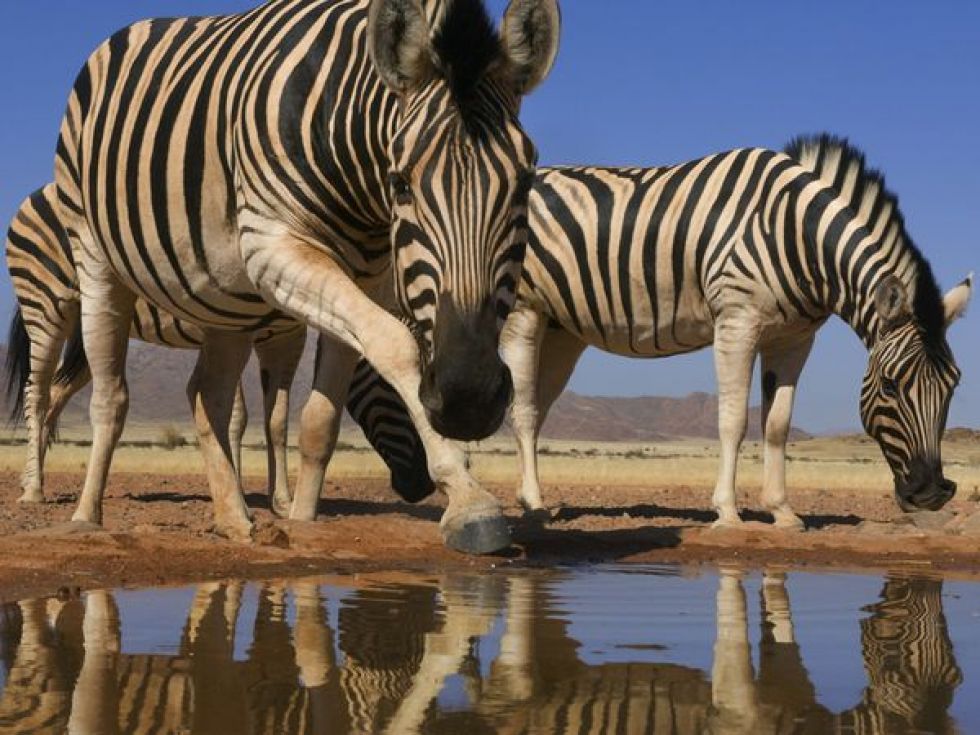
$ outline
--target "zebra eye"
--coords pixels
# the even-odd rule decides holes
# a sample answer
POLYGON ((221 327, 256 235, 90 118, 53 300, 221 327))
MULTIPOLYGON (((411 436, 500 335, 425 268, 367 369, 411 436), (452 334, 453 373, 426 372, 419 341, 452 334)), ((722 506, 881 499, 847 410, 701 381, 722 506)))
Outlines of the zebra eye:
POLYGON ((411 204, 412 200, 412 194, 410 182, 406 176, 399 172, 390 173, 389 180, 389 184, 394 195, 395 202, 402 206, 411 204))
POLYGON ((898 396, 898 386, 895 380, 891 378, 884 378, 881 385, 882 393, 886 398, 896 399, 898 396))

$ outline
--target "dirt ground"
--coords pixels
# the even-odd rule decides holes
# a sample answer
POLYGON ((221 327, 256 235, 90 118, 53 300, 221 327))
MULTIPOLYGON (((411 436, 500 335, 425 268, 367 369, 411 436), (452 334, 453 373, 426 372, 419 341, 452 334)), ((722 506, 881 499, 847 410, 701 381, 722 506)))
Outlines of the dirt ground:
POLYGON ((396 501, 384 482, 369 480, 327 485, 316 524, 292 523, 276 519, 269 513, 261 481, 250 480, 248 502, 255 512, 256 540, 250 546, 229 542, 211 533, 211 510, 204 478, 196 475, 167 477, 117 473, 112 476, 105 505, 105 533, 70 534, 65 531, 82 478, 75 474, 50 474, 46 489, 52 501, 41 506, 20 506, 16 473, 0 472, 0 599, 8 600, 70 588, 165 585, 228 577, 254 578, 322 573, 353 573, 372 570, 455 568, 488 569, 504 566, 610 562, 681 563, 687 564, 740 563, 752 566, 840 568, 903 568, 980 578, 980 505, 974 497, 958 497, 940 513, 904 517, 888 494, 793 490, 791 498, 809 527, 803 534, 767 528, 765 514, 752 510, 754 498, 740 498, 747 527, 737 531, 711 529, 710 492, 707 488, 546 487, 546 498, 562 500, 555 521, 545 524, 521 517, 509 486, 491 488, 504 501, 513 529, 514 545, 509 551, 490 557, 470 558, 445 549, 438 532, 441 497, 413 507, 396 501))

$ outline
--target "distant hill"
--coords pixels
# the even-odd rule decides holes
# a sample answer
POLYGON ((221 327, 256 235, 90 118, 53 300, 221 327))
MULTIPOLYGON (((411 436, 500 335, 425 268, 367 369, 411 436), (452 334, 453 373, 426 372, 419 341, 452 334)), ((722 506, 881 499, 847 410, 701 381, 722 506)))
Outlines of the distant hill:
MULTIPOLYGON (((552 408, 542 433, 544 437, 555 439, 610 441, 655 441, 685 437, 710 439, 717 438, 717 400, 715 395, 696 392, 681 398, 651 396, 635 397, 598 397, 566 392, 552 408)), ((142 423, 173 423, 190 422, 189 408, 185 395, 185 385, 196 359, 196 352, 166 349, 133 341, 130 346, 127 374, 130 388, 130 420, 142 423)), ((311 384, 315 341, 310 339, 294 383, 291 415, 296 418, 311 384)), ((257 426, 261 415, 259 379, 254 360, 246 370, 246 388, 252 424, 257 426)), ((87 418, 88 390, 73 400, 65 415, 65 423, 72 425, 86 424, 87 418)), ((748 433, 750 440, 760 437, 760 409, 756 407, 750 410, 748 433)), ((794 427, 791 438, 797 440, 809 437, 807 432, 794 427)), ((0 344, 0 358, 5 360, 6 349, 0 344)))

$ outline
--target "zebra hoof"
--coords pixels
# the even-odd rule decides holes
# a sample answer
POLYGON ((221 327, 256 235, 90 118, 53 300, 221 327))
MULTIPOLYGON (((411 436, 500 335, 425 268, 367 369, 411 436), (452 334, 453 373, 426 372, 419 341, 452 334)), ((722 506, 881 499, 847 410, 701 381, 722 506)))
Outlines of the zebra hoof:
POLYGON ((777 515, 774 515, 774 526, 779 529, 788 531, 799 532, 805 531, 805 525, 802 519, 794 514, 786 515, 777 515))
POLYGON ((42 491, 38 489, 23 489, 22 495, 17 500, 18 503, 27 504, 38 504, 46 502, 42 491))
POLYGON ((481 555, 494 553, 510 547, 511 542, 510 533, 505 517, 497 510, 494 512, 462 513, 448 519, 443 520, 441 529, 445 544, 450 548, 463 553, 474 555, 481 555))
POLYGON ((236 524, 215 524, 214 531, 216 534, 231 541, 241 543, 252 543, 254 539, 254 525, 250 523, 244 525, 236 524))
POLYGON ((716 530, 740 530, 744 528, 744 523, 737 515, 733 518, 720 518, 711 524, 711 529, 716 530))
POLYGON ((68 522, 55 524, 46 529, 42 529, 38 534, 49 536, 97 534, 106 534, 106 529, 99 523, 83 520, 72 520, 68 522))
POLYGON ((283 497, 278 494, 272 494, 270 501, 270 506, 273 514, 280 518, 287 518, 289 515, 292 502, 292 499, 287 496, 283 497))

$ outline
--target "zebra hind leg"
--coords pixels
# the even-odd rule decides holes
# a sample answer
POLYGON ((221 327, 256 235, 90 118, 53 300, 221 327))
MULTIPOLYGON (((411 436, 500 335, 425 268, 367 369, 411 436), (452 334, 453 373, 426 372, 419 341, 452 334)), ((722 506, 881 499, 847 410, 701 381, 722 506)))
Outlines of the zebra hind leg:
POLYGON ((310 521, 314 520, 327 466, 336 445, 341 419, 354 370, 359 358, 358 353, 348 346, 321 333, 318 341, 313 389, 302 413, 299 442, 301 463, 290 515, 290 519, 310 521))
POLYGON ((233 466, 240 485, 243 479, 243 471, 242 456, 244 435, 248 425, 248 410, 241 381, 239 381, 236 389, 229 426, 229 442, 233 466))
POLYGON ((135 295, 119 283, 105 265, 95 262, 80 267, 82 328, 85 353, 92 373, 93 389, 90 405, 90 420, 92 428, 92 446, 84 487, 71 522, 80 530, 102 524, 102 504, 107 478, 115 448, 123 430, 128 409, 129 397, 125 377, 125 363, 135 302, 135 295))
POLYGON ((285 335, 257 343, 255 349, 259 362, 263 395, 264 417, 268 464, 268 489, 272 512, 281 517, 286 517, 289 513, 292 497, 289 486, 287 461, 288 441, 289 396, 294 376, 305 347, 307 330, 303 325, 285 335))
POLYGON ((30 364, 28 381, 24 391, 24 412, 28 433, 27 458, 21 478, 22 495, 17 500, 21 503, 44 503, 43 481, 44 463, 49 436, 47 417, 51 403, 52 381, 66 337, 60 330, 50 333, 39 328, 27 326, 30 337, 30 364))
POLYGON ((772 513, 777 527, 795 530, 804 530, 804 524, 797 514, 792 510, 787 499, 785 483, 785 468, 786 446, 790 430, 795 389, 801 372, 814 341, 811 334, 807 339, 790 347, 777 350, 763 350, 761 364, 763 394, 762 427, 764 438, 764 464, 761 500, 764 507, 772 513))
POLYGON ((230 431, 235 400, 242 372, 250 354, 251 336, 246 334, 214 331, 206 334, 188 390, 199 438, 200 445, 207 469, 209 488, 213 501, 216 532, 236 541, 251 541, 252 526, 233 459, 230 431))

